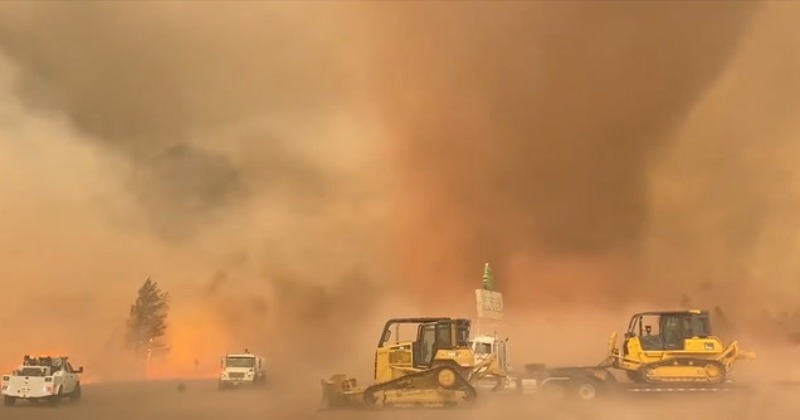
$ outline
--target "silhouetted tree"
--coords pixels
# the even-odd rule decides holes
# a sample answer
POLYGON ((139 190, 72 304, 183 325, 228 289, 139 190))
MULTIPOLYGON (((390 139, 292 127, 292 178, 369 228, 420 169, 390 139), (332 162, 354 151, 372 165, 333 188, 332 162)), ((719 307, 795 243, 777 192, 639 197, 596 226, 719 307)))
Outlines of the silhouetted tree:
POLYGON ((158 340, 165 335, 167 327, 167 319, 169 307, 169 294, 161 291, 155 281, 148 277, 144 283, 139 289, 137 299, 130 309, 127 325, 127 340, 129 347, 137 353, 142 350, 163 348, 164 344, 158 340))

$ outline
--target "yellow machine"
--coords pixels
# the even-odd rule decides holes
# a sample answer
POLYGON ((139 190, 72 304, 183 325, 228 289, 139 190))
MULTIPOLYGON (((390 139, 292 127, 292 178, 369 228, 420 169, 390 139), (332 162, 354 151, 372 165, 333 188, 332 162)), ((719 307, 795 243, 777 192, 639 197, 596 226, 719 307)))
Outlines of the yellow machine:
POLYGON ((409 406, 459 406, 471 403, 476 399, 477 393, 473 384, 483 376, 502 374, 492 368, 495 357, 491 356, 476 364, 474 352, 469 343, 471 320, 447 318, 399 318, 387 320, 379 340, 375 356, 374 385, 358 387, 354 378, 349 378, 344 375, 334 375, 328 380, 322 380, 323 404, 328 408, 348 407, 409 406), (416 336, 414 341, 400 341, 390 344, 393 326, 399 339, 400 325, 416 326, 416 336))
POLYGON ((623 342, 621 355, 616 345, 617 333, 613 334, 609 343, 610 360, 613 367, 625 371, 631 380, 638 383, 699 383, 716 384, 724 382, 735 361, 741 359, 755 359, 755 354, 741 350, 735 340, 726 346, 719 338, 712 335, 710 316, 706 310, 690 310, 669 312, 646 312, 633 315, 623 342))

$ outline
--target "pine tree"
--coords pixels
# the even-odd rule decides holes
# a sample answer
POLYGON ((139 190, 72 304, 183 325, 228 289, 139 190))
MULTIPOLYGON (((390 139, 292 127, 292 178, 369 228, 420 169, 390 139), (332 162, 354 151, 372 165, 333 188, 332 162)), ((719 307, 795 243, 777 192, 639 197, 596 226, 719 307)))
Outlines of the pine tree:
POLYGON ((156 283, 149 276, 138 291, 136 302, 131 306, 127 323, 127 343, 136 354, 143 350, 161 348, 165 345, 158 340, 165 335, 167 327, 167 318, 169 307, 169 294, 161 291, 156 283))

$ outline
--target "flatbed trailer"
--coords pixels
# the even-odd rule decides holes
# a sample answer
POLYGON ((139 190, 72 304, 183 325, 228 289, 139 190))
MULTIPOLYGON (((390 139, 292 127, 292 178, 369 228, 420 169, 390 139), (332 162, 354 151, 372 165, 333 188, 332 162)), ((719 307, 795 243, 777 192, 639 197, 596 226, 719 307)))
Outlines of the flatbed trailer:
POLYGON ((609 366, 572 366, 548 368, 542 365, 527 365, 525 374, 511 380, 517 393, 531 393, 554 397, 562 397, 587 401, 610 396, 619 396, 629 394, 702 393, 728 393, 750 390, 748 386, 735 383, 730 380, 718 384, 695 383, 654 384, 619 381, 612 373, 613 368, 609 366))

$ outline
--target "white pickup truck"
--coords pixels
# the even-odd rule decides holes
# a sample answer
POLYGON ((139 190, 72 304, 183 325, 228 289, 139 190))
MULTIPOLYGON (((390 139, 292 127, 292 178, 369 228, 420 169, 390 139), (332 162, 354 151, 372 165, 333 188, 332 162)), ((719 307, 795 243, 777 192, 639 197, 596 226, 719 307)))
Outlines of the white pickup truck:
POLYGON ((57 405, 63 397, 75 402, 79 401, 81 397, 80 373, 84 372, 82 367, 74 370, 67 357, 36 357, 32 358, 26 355, 21 366, 8 375, 3 375, 0 384, 0 391, 3 395, 4 405, 12 406, 19 400, 26 400, 33 403, 46 402, 52 405, 57 405))
POLYGON ((263 358, 250 353, 246 348, 244 353, 240 353, 228 354, 220 360, 220 366, 222 369, 218 382, 220 390, 236 387, 240 385, 264 385, 266 382, 266 377, 263 358))

